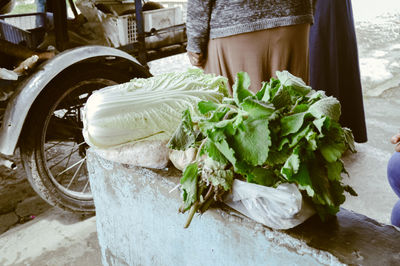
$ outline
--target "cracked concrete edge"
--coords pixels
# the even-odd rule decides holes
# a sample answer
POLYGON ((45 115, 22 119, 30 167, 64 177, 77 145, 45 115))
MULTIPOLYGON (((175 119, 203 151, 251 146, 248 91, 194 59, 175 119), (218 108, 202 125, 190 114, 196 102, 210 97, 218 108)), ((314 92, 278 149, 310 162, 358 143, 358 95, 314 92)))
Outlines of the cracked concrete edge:
POLYGON ((38 196, 30 196, 30 198, 28 193, 25 198, 18 202, 13 206, 12 210, 6 213, 0 214, 0 235, 6 232, 10 229, 17 225, 22 224, 34 219, 39 215, 43 213, 52 207, 46 202, 38 196))

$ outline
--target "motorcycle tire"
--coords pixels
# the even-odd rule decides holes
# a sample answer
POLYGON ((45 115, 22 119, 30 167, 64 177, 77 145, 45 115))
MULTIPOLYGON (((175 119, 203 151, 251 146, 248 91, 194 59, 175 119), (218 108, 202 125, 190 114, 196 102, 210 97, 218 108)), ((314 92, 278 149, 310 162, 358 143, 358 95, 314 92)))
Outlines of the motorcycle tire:
MULTIPOLYGON (((87 213, 95 212, 93 198, 90 189, 89 179, 86 164, 86 151, 88 147, 83 138, 82 132, 83 124, 81 118, 82 109, 88 97, 95 91, 103 87, 123 83, 135 77, 131 74, 111 66, 96 64, 82 65, 68 69, 54 79, 45 89, 35 102, 29 113, 28 120, 25 124, 21 141, 19 146, 23 165, 26 171, 28 180, 35 191, 46 201, 50 204, 69 211, 87 213)), ((147 77, 144 71, 136 74, 136 77, 147 77)))

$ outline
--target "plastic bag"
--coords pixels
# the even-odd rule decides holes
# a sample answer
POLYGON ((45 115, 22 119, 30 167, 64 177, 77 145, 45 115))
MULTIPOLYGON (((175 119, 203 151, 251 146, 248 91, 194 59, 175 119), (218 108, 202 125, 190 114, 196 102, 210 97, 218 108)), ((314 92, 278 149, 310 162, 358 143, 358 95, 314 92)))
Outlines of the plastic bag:
POLYGON ((168 143, 165 141, 158 141, 144 141, 122 145, 121 146, 103 149, 97 148, 93 148, 96 153, 101 157, 108 160, 120 163, 127 164, 135 166, 158 169, 162 169, 167 167, 169 161, 168 154, 169 151, 166 145, 168 143))
POLYGON ((197 153, 197 149, 193 148, 189 148, 185 151, 170 149, 169 154, 169 158, 175 167, 176 168, 182 171, 186 168, 186 166, 193 162, 195 159, 197 153))
POLYGON ((86 37, 90 40, 91 44, 105 45, 108 46, 119 47, 120 45, 119 33, 116 20, 116 16, 112 14, 106 14, 104 13, 96 7, 96 1, 92 0, 77 0, 75 3, 78 8, 83 16, 87 19, 87 23, 83 24, 81 30, 88 34, 86 37))
POLYGON ((287 229, 295 227, 303 222, 315 213, 315 210, 303 200, 301 193, 295 184, 290 184, 286 183, 280 185, 276 188, 269 187, 245 182, 235 179, 233 184, 232 193, 228 194, 224 201, 227 205, 248 217, 271 228, 278 229, 287 229))

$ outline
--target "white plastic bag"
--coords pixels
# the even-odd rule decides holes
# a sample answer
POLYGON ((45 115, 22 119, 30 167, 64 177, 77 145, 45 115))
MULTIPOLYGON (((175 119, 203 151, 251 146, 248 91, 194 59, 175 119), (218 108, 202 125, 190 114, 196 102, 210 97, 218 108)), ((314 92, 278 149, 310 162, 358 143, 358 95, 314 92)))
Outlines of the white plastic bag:
POLYGON ((232 193, 229 193, 224 202, 229 206, 248 217, 271 228, 278 229, 287 229, 295 227, 303 222, 315 213, 315 210, 304 201, 300 192, 295 184, 282 184, 275 188, 249 183, 235 179, 233 184, 232 193))
POLYGON ((131 143, 115 147, 102 149, 93 147, 94 151, 101 157, 108 160, 120 163, 132 165, 142 167, 158 169, 162 169, 166 167, 169 161, 168 154, 169 150, 168 150, 166 141, 144 141, 133 143, 131 143))
POLYGON ((170 149, 169 154, 169 158, 175 167, 176 168, 182 171, 186 168, 186 166, 193 162, 196 158, 197 150, 196 148, 189 148, 185 151, 179 150, 170 149))

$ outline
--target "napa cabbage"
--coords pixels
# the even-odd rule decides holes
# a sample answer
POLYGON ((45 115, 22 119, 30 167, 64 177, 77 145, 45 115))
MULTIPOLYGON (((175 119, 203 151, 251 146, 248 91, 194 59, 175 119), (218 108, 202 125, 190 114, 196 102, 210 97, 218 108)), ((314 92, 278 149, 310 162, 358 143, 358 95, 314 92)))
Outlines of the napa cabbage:
POLYGON ((210 101, 219 103, 228 95, 226 78, 212 74, 205 74, 199 69, 190 69, 184 72, 167 73, 148 78, 136 78, 127 83, 103 88, 93 93, 88 99, 83 111, 83 133, 86 143, 97 148, 104 148, 117 147, 124 144, 142 141, 168 141, 181 121, 182 111, 189 109, 193 114, 197 113, 197 104, 201 101, 210 101))

